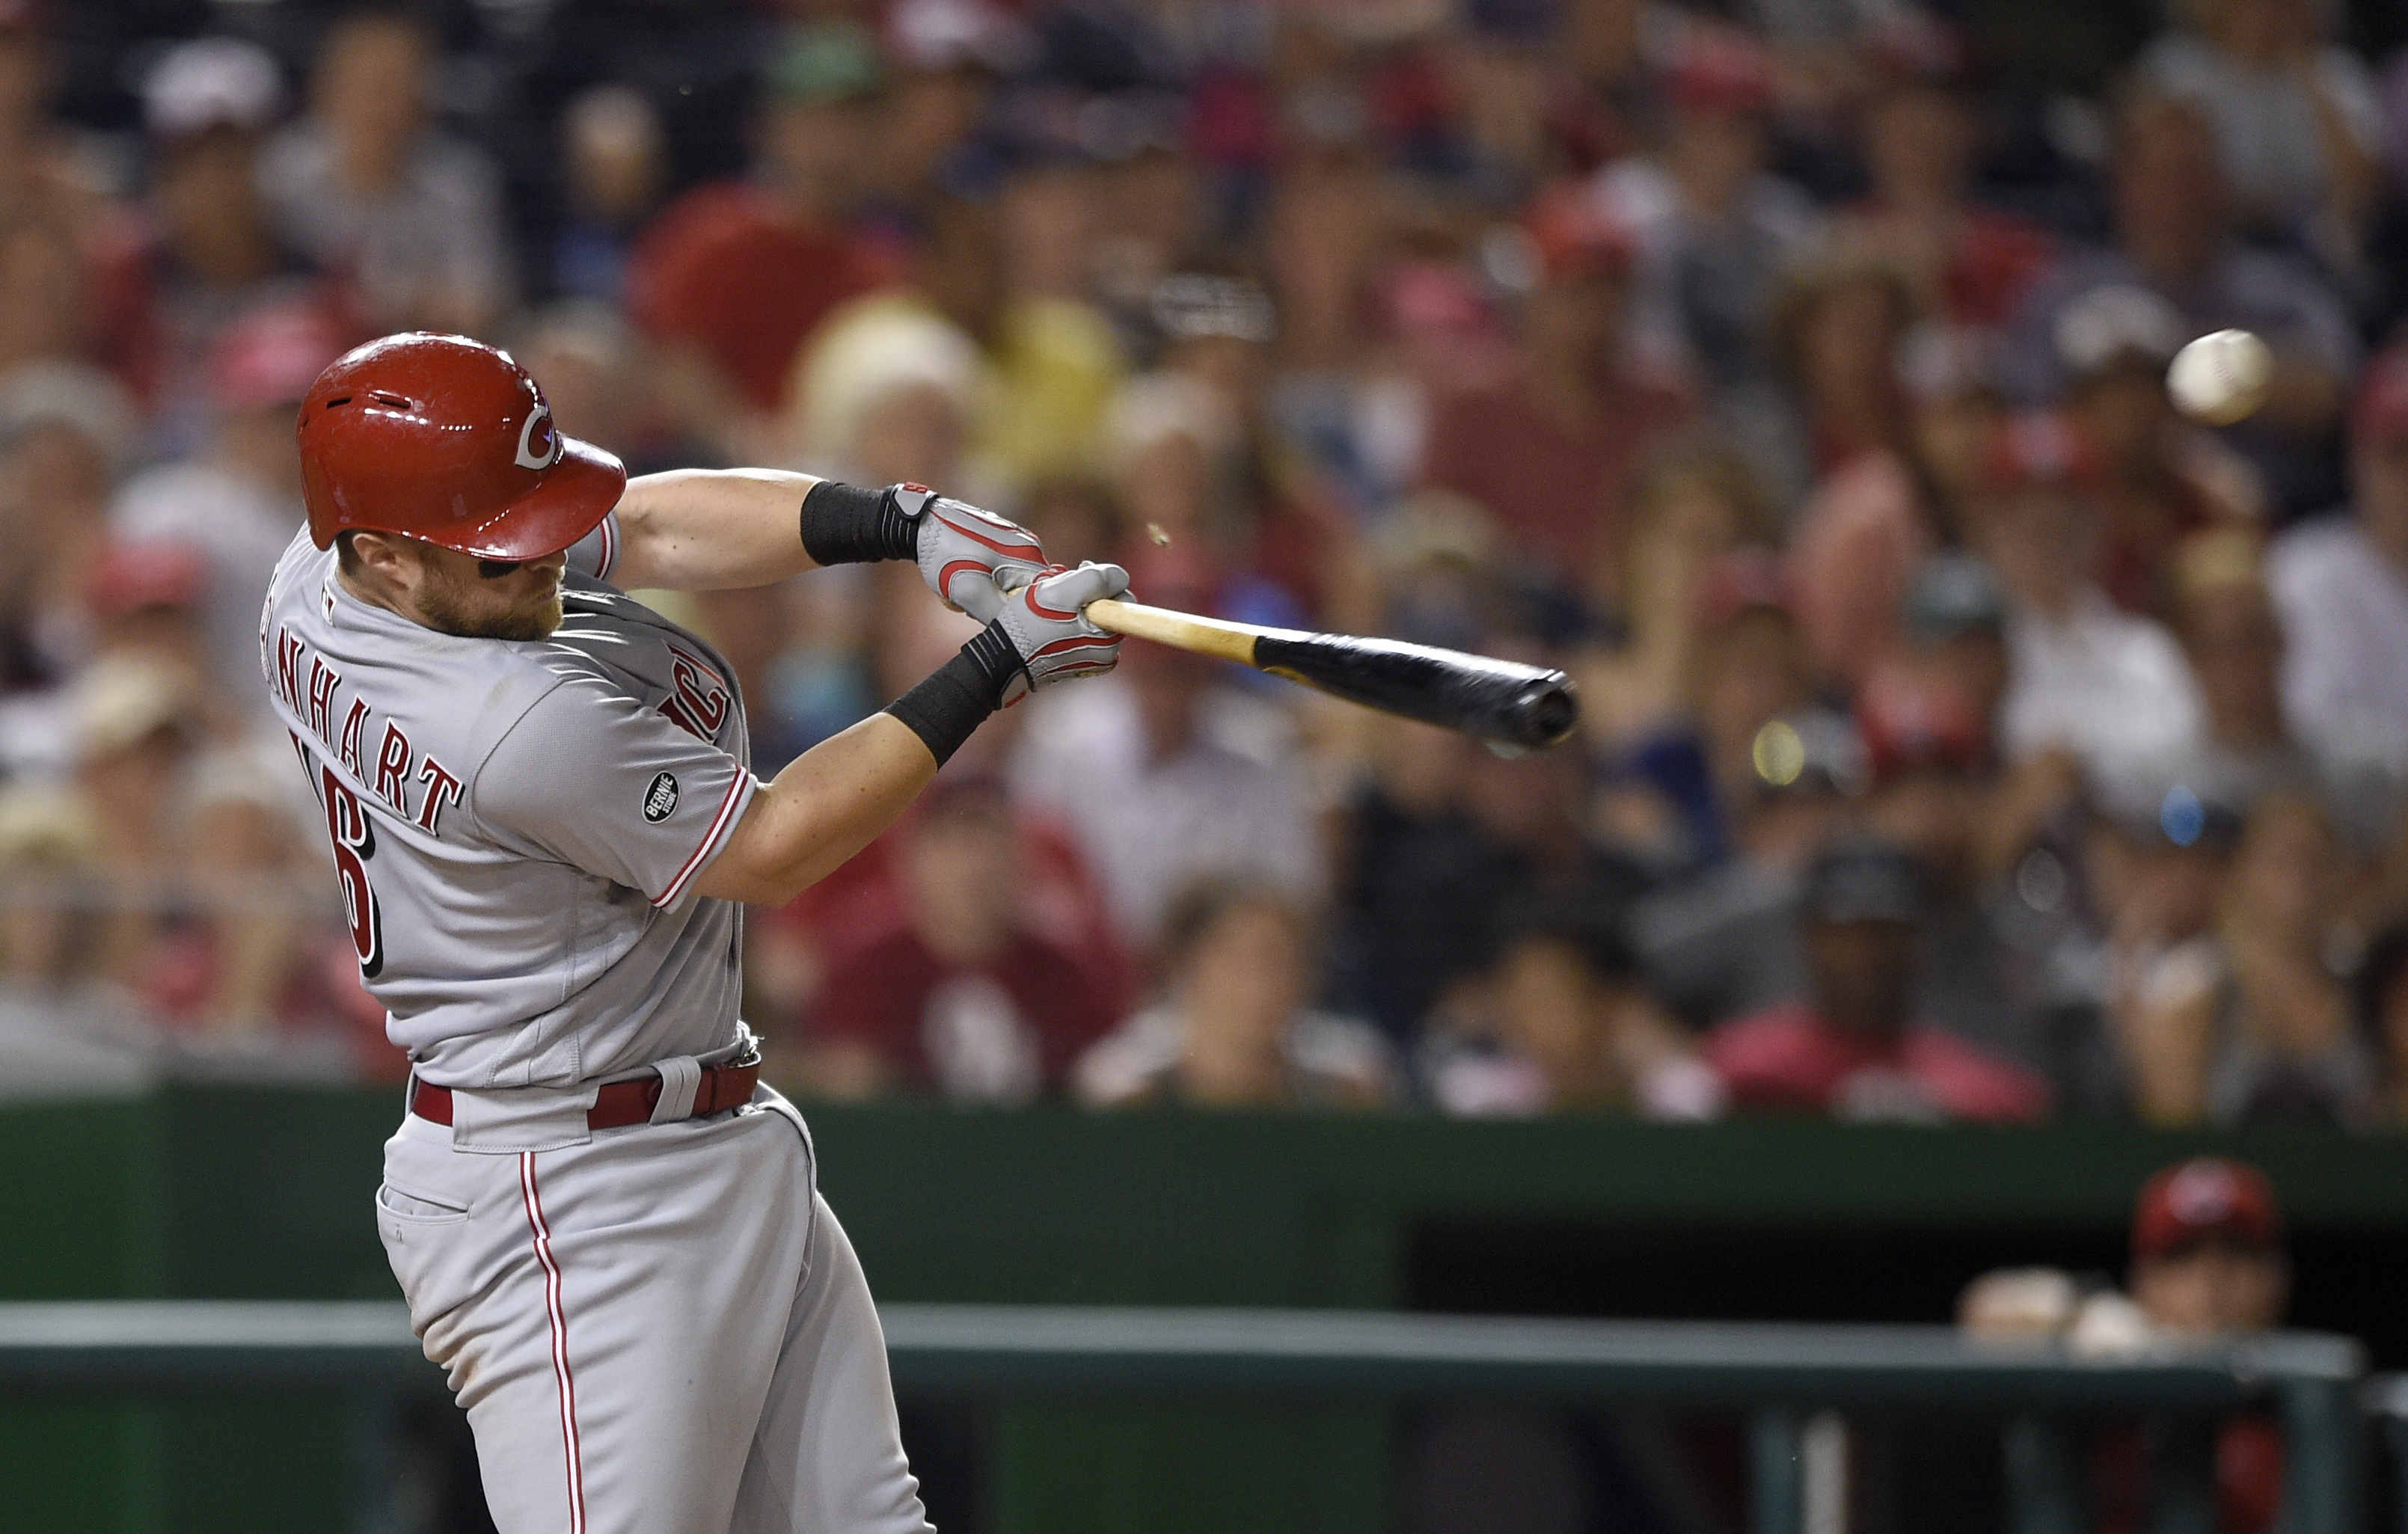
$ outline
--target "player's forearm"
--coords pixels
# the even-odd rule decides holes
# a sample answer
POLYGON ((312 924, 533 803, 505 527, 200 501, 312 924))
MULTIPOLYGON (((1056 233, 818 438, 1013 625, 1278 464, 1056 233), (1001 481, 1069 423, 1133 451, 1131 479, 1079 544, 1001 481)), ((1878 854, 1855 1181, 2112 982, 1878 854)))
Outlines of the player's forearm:
POLYGON ((890 713, 879 713, 820 744, 795 760, 758 794, 718 858, 704 872, 695 887, 704 896, 766 905, 783 904, 857 853, 895 821, 935 776, 938 759, 918 733, 890 713))
POLYGON ((818 480, 810 475, 769 469, 676 470, 631 479, 616 510, 624 547, 610 579, 623 589, 722 590, 767 584, 815 567, 798 535, 798 515, 804 498, 818 480))

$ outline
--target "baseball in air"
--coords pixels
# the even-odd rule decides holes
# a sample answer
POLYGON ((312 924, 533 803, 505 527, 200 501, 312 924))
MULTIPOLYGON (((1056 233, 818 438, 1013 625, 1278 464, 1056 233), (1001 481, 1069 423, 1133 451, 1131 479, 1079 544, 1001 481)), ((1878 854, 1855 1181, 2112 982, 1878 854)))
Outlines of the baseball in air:
POLYGON ((2169 367, 2166 385, 2175 405, 2191 419, 2212 425, 2229 425, 2247 418, 2264 404, 2272 382, 2272 356, 2259 337, 2245 330, 2227 329, 2201 336, 2181 348, 2169 367))

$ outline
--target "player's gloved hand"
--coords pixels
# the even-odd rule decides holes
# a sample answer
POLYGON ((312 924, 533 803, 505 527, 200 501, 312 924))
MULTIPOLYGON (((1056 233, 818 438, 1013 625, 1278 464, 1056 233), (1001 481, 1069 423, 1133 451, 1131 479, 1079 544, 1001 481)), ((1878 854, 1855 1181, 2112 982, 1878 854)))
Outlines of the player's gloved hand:
POLYGON ((1021 674, 1007 683, 1001 701, 1008 708, 1032 691, 1068 679, 1103 674, 1115 667, 1122 638, 1088 621, 1082 610, 1090 600, 1125 595, 1130 583, 1126 570, 1116 565, 1087 562, 1073 569, 1054 566, 1003 600, 996 624, 1010 641, 1021 664, 1021 674))
POLYGON ((917 523, 916 562, 925 582, 941 600, 982 622, 992 622, 1004 607, 1006 594, 1034 580, 1050 566, 1038 538, 1025 527, 986 510, 911 484, 896 484, 883 491, 900 514, 917 523))

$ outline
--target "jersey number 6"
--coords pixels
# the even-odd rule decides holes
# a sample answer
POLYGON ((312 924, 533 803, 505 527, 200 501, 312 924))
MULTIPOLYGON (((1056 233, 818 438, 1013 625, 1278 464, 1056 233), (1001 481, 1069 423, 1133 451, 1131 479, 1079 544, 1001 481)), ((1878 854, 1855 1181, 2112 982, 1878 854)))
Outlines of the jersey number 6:
POLYGON ((364 864, 376 853, 373 828, 355 795, 337 779, 332 768, 322 768, 322 798, 327 816, 330 839, 345 901, 346 912, 363 979, 373 980, 380 974, 383 958, 380 906, 364 864))

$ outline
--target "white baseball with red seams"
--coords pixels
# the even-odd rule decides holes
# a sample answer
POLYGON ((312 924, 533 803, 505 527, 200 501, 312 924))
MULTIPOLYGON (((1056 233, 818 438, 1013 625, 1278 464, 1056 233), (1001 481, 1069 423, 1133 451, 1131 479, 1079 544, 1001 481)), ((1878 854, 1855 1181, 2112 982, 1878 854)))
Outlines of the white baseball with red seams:
POLYGON ((815 1190, 814 1162, 801 1116, 767 1087, 735 1110, 688 1118, 698 1071, 750 1048, 739 1018, 741 907, 693 892, 759 789, 733 671, 709 645, 607 585, 621 535, 613 516, 570 551, 561 629, 543 642, 453 638, 351 595, 305 531, 280 562, 262 617, 262 660, 271 695, 324 810, 361 973, 422 1081, 451 1091, 449 1126, 411 1114, 388 1144, 377 1224, 428 1356, 444 1367, 475 1433, 487 1499, 501 1533, 925 1534, 929 1527, 900 1446, 876 1311, 844 1233, 815 1190), (594 1130, 586 1115, 603 1083, 654 1077, 683 1093, 652 1123, 594 1130))

